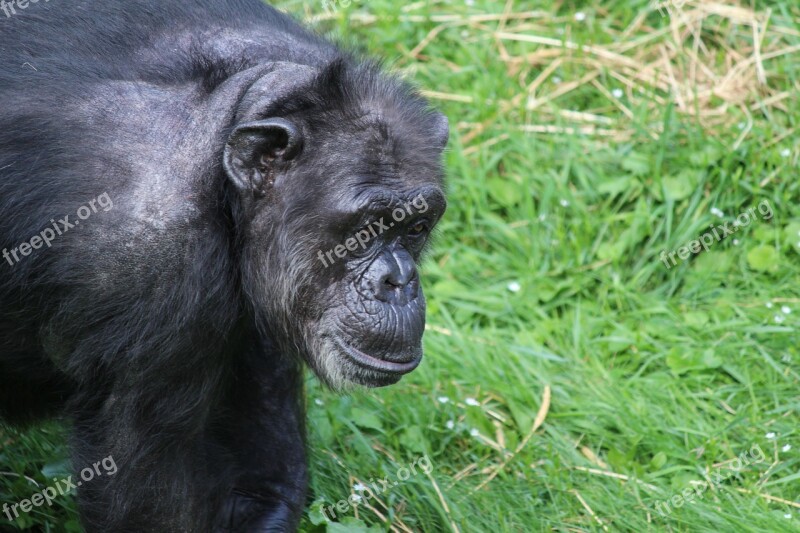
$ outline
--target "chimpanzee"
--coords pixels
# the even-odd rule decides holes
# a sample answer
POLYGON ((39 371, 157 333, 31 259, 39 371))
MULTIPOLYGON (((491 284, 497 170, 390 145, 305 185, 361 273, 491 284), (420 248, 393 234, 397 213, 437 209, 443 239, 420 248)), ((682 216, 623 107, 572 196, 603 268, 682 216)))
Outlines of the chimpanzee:
POLYGON ((4 0, 0 18, 0 419, 20 426, 53 415, 70 421, 75 472, 111 456, 119 471, 84 482, 77 492, 82 521, 87 531, 132 532, 276 531, 295 530, 304 506, 307 480, 304 434, 303 361, 332 389, 393 384, 419 364, 426 309, 416 268, 430 233, 446 209, 442 156, 448 137, 448 123, 417 91, 373 61, 311 32, 259 0, 28 0, 4 0))

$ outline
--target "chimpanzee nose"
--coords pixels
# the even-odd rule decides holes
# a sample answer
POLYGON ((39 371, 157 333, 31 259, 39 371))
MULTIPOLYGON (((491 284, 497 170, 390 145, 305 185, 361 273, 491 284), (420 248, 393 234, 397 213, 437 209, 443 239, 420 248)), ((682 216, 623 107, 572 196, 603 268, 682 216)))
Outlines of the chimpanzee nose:
POLYGON ((373 287, 375 296, 378 300, 395 304, 404 305, 414 298, 418 291, 418 280, 415 261, 412 256, 405 250, 400 247, 391 252, 387 252, 375 263, 375 283, 373 287))

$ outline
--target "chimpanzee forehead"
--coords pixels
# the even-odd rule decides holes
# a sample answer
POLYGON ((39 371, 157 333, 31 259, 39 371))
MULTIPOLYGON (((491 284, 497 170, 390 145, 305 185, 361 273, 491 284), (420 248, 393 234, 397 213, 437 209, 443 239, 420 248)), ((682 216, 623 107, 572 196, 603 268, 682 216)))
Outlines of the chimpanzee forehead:
POLYGON ((400 209, 408 214, 426 218, 434 225, 446 211, 447 203, 442 189, 435 185, 394 190, 377 187, 372 187, 352 197, 348 191, 340 191, 328 197, 307 198, 307 203, 317 214, 317 221, 325 227, 348 231, 376 220, 386 219, 400 209))
POLYGON ((444 194, 439 186, 432 184, 413 187, 405 187, 397 189, 382 187, 373 187, 365 189, 355 196, 351 201, 357 205, 368 206, 372 205, 391 208, 396 207, 409 200, 421 197, 435 203, 442 203, 446 200, 444 194))
POLYGON ((366 216, 376 216, 406 206, 410 203, 423 203, 426 207, 431 209, 431 213, 440 216, 446 208, 446 202, 444 193, 440 187, 432 184, 394 189, 377 186, 370 187, 362 190, 357 194, 349 198, 345 195, 337 196, 332 203, 332 211, 343 215, 366 216))
POLYGON ((442 159, 442 151, 430 143, 414 145, 409 145, 409 140, 393 135, 386 138, 376 138, 375 132, 356 138, 341 136, 338 143, 327 143, 310 156, 308 168, 313 168, 309 174, 303 173, 303 179, 307 180, 308 187, 316 189, 322 188, 323 195, 332 189, 336 191, 351 191, 356 195, 369 188, 383 188, 396 191, 429 185, 443 186, 444 174, 442 159), (330 150, 335 146, 338 150, 330 150))

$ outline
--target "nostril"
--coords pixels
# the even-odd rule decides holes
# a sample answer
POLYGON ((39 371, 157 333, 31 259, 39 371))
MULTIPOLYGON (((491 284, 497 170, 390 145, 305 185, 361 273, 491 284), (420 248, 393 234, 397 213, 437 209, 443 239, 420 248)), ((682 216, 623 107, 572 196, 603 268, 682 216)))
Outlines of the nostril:
POLYGON ((384 276, 383 284, 386 288, 395 289, 401 289, 409 285, 415 276, 415 271, 395 271, 384 276))
POLYGON ((379 300, 396 304, 404 304, 406 301, 409 284, 399 276, 394 273, 383 276, 376 292, 376 296, 379 300))
POLYGON ((407 284, 401 277, 399 273, 393 272, 386 275, 383 280, 383 285, 387 288, 394 289, 401 288, 407 284))
POLYGON ((417 277, 417 272, 412 257, 404 250, 398 250, 387 253, 373 264, 372 290, 375 297, 381 301, 392 302, 403 302, 413 299, 413 293, 416 285, 414 281, 417 277))

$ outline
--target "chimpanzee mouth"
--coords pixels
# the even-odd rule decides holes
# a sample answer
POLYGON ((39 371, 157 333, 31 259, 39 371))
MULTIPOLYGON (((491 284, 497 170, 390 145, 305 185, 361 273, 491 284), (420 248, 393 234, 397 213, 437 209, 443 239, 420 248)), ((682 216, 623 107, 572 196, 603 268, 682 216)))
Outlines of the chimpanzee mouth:
POLYGON ((400 362, 381 359, 369 355, 347 344, 340 339, 336 339, 336 342, 339 347, 354 363, 363 368, 374 371, 387 374, 403 375, 411 372, 420 364, 422 357, 421 353, 414 355, 412 359, 400 362))

